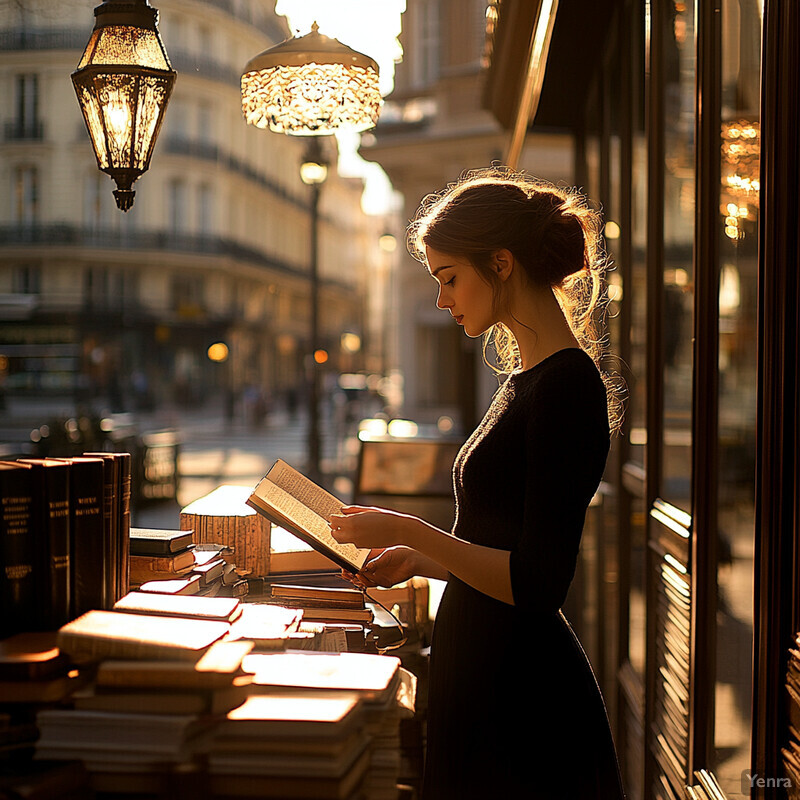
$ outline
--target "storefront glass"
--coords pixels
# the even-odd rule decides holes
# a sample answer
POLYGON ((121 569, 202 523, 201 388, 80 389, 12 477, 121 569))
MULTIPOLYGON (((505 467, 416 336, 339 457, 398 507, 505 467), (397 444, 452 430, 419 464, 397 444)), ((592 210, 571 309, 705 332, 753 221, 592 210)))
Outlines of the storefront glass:
POLYGON ((756 0, 723 0, 722 5, 722 119, 720 143, 721 177, 719 212, 720 267, 719 313, 719 532, 715 751, 717 776, 730 797, 741 797, 741 775, 750 765, 751 695, 752 676, 755 435, 757 374, 757 261, 758 247, 760 126, 759 109, 761 9, 756 0))

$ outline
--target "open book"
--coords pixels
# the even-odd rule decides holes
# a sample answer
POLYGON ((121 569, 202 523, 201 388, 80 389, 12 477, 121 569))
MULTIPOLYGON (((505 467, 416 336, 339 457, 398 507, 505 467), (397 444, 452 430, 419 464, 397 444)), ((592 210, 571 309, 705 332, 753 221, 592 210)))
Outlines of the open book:
POLYGON ((367 560, 370 550, 358 548, 351 544, 340 544, 332 537, 328 521, 330 515, 339 512, 345 504, 279 458, 254 489, 246 502, 273 523, 288 530, 339 566, 351 572, 358 572, 367 560))

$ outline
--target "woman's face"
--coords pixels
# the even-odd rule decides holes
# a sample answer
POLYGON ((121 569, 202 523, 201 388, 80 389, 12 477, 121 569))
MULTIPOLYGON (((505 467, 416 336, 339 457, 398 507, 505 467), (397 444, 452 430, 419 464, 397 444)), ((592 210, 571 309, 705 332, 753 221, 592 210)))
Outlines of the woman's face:
POLYGON ((478 337, 497 322, 494 306, 494 292, 489 283, 485 281, 466 258, 447 255, 426 246, 427 262, 431 276, 436 280, 439 288, 437 299, 437 306, 442 309, 447 309, 458 325, 462 325, 466 334, 472 338, 478 337))

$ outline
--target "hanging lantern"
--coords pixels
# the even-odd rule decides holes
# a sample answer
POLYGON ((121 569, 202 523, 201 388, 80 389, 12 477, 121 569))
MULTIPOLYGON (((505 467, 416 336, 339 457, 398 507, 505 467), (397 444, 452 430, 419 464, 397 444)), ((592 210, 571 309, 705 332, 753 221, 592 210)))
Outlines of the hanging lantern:
POLYGON ((241 79, 243 113, 247 123, 277 132, 295 135, 325 135, 340 129, 363 131, 377 124, 381 100, 378 82, 379 68, 373 59, 319 33, 315 22, 309 34, 287 40, 259 54, 247 64, 241 79))
POLYGON ((132 206, 135 192, 130 187, 148 168, 176 75, 171 66, 157 29, 157 11, 144 0, 105 0, 94 11, 96 19, 94 28, 78 67, 71 77, 95 153, 99 169, 113 177, 118 187, 113 193, 119 208, 125 212, 132 206))

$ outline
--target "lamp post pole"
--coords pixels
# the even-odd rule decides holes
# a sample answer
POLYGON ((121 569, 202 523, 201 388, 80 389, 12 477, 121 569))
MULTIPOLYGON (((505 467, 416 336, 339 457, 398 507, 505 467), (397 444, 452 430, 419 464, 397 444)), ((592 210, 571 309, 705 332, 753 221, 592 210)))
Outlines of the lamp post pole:
POLYGON ((310 270, 310 314, 311 378, 309 390, 308 465, 309 477, 317 482, 321 478, 320 465, 319 397, 320 393, 320 382, 319 365, 316 360, 316 355, 319 348, 319 277, 318 273, 319 205, 321 183, 312 183, 311 188, 311 247, 310 270))
POLYGON ((319 276, 318 272, 319 252, 319 207, 321 188, 327 176, 327 165, 319 138, 315 136, 308 143, 300 170, 300 178, 311 188, 310 215, 311 228, 310 245, 310 343, 311 357, 309 363, 310 372, 308 403, 309 420, 308 433, 308 473, 311 479, 319 482, 321 478, 320 455, 319 409, 320 391, 320 365, 316 358, 320 350, 319 331, 319 276))

